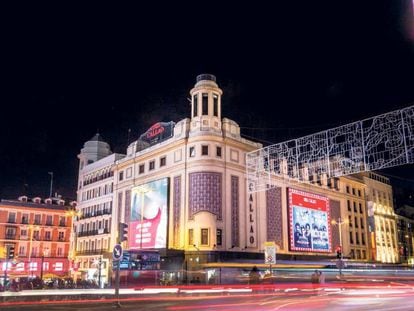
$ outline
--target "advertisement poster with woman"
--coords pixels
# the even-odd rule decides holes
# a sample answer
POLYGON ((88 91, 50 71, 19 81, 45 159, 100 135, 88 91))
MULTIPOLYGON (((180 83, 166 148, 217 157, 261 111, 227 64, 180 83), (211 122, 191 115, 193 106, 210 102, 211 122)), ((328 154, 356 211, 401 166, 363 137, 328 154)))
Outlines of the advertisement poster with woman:
POLYGON ((330 223, 329 202, 327 197, 301 191, 293 189, 289 189, 289 203, 290 225, 290 249, 292 250, 316 252, 331 252, 331 239, 329 223, 330 223))
POLYGON ((132 188, 131 193, 131 221, 129 227, 129 249, 142 249, 165 248, 167 239, 168 195, 168 189, 169 179, 167 178, 154 181, 132 188))

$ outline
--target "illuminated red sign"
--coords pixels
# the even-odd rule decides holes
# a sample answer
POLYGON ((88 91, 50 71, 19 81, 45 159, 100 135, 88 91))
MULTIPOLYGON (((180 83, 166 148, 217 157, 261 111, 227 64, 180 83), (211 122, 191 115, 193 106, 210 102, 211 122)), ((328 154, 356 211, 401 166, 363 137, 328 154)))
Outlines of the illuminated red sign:
POLYGON ((159 135, 165 131, 165 128, 160 124, 162 123, 157 123, 150 127, 146 133, 146 137, 148 138, 152 138, 158 135, 159 135))

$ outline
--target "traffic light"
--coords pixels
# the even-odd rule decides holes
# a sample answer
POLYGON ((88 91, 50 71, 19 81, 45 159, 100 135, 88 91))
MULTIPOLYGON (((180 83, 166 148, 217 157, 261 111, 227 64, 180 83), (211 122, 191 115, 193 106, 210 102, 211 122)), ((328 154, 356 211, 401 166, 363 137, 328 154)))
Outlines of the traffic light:
POLYGON ((8 249, 8 259, 14 259, 15 253, 15 248, 14 246, 10 246, 8 249))
POLYGON ((128 239, 128 224, 124 223, 120 223, 120 242, 127 241, 128 239))

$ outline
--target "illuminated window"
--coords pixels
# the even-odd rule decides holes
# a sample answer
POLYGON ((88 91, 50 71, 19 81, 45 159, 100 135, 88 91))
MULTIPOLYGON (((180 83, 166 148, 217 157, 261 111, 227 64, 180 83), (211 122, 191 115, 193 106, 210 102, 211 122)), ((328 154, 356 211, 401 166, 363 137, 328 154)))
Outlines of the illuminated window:
POLYGON ((194 94, 193 99, 194 106, 193 117, 196 117, 198 114, 198 94, 194 94))
POLYGON ((195 157, 195 147, 190 147, 189 151, 190 155, 190 157, 195 157))
POLYGON ((189 229, 188 232, 188 243, 189 245, 193 245, 194 243, 194 231, 193 229, 189 229))
POLYGON ((145 170, 145 166, 146 165, 142 164, 140 165, 139 166, 139 174, 143 174, 145 170))
POLYGON ((222 229, 217 229, 216 238, 216 242, 217 246, 221 246, 222 244, 222 229))
POLYGON ((155 161, 150 161, 149 164, 149 170, 154 170, 155 168, 155 161))
POLYGON ((218 115, 218 96, 217 94, 213 94, 213 115, 217 117, 218 115))
POLYGON ((208 229, 203 228, 202 230, 201 228, 201 245, 207 245, 209 244, 209 240, 208 229))
POLYGON ((203 145, 202 148, 202 155, 208 155, 208 146, 207 145, 203 145))
POLYGON ((208 115, 208 95, 207 93, 203 93, 202 96, 202 115, 208 115))
POLYGON ((161 167, 166 165, 166 157, 165 156, 161 158, 160 159, 160 167, 161 167))

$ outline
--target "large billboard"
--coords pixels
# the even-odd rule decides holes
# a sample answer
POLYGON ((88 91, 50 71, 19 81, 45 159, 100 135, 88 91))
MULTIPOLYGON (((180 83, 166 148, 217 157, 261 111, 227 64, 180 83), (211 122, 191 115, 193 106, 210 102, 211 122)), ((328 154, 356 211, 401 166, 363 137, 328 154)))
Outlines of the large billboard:
POLYGON ((289 204, 290 230, 290 249, 294 251, 317 252, 331 252, 331 239, 330 220, 329 199, 326 197, 289 188, 288 190, 289 204))
POLYGON ((168 208, 168 200, 169 178, 165 178, 154 181, 132 188, 131 193, 131 217, 129 227, 129 233, 128 242, 130 249, 147 249, 166 248, 167 242, 167 230, 168 208))

